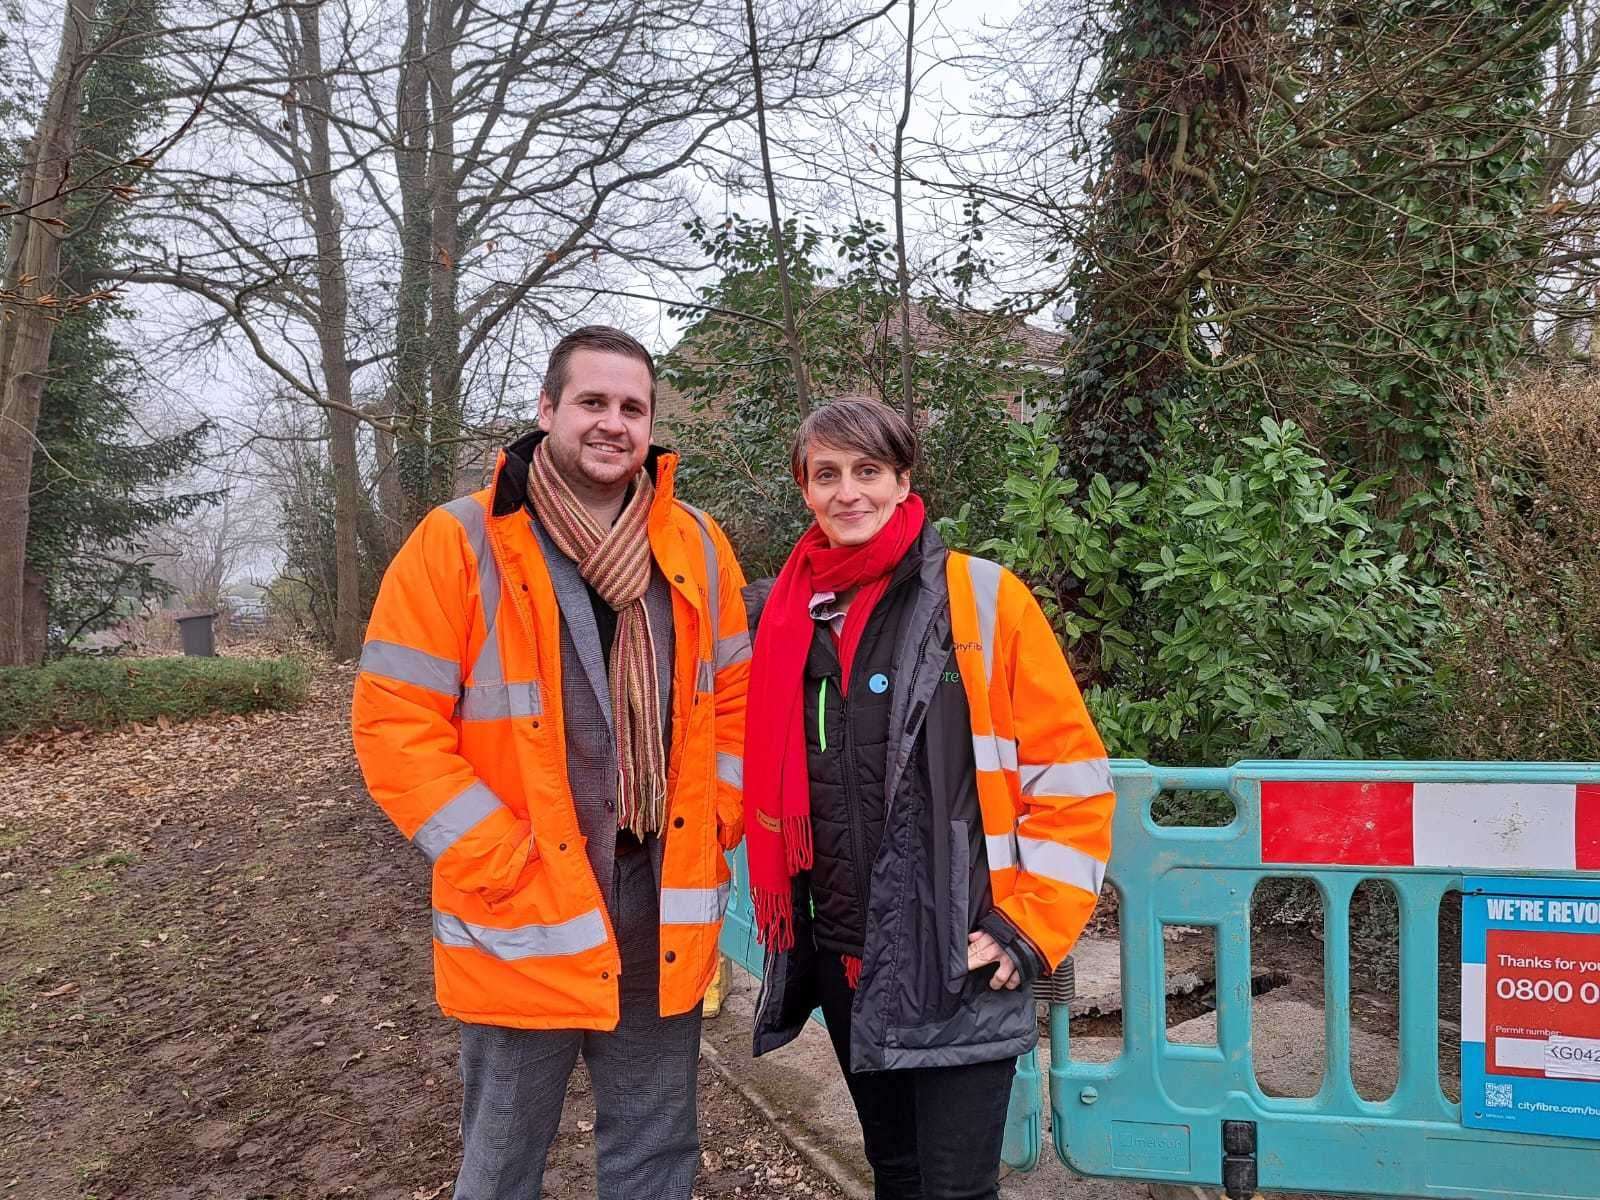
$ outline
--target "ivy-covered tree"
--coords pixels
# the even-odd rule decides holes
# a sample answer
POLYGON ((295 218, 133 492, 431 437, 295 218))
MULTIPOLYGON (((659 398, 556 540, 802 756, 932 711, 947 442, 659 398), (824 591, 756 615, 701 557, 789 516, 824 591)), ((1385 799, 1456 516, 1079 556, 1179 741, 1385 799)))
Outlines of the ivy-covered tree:
MULTIPOLYGON (((81 635, 104 627, 165 590, 143 548, 146 533, 217 499, 218 492, 175 490, 172 485, 199 461, 211 426, 205 421, 162 436, 149 437, 140 421, 147 379, 137 357, 119 337, 117 323, 134 315, 123 304, 99 303, 67 312, 55 332, 37 432, 38 448, 33 465, 27 545, 28 579, 33 611, 43 614, 48 648, 58 653, 81 635)), ((162 6, 158 0, 114 0, 98 9, 96 42, 119 29, 129 51, 96 55, 84 76, 78 172, 86 173, 127 161, 160 121, 164 79, 159 64, 162 6)), ((122 167, 105 180, 106 185, 71 197, 62 252, 62 283, 74 294, 93 290, 89 281, 135 237, 128 209, 114 200, 117 186, 133 184, 132 170, 122 167)))
MULTIPOLYGON (((334 503, 335 479, 326 454, 295 459, 287 477, 279 480, 280 527, 284 541, 285 559, 279 574, 268 589, 269 603, 293 623, 304 627, 321 645, 335 645, 338 608, 338 573, 334 503)), ((368 491, 359 492, 355 530, 358 553, 359 604, 361 612, 370 612, 390 556, 383 521, 368 491)))
MULTIPOLYGON (((1544 55, 1558 32, 1562 4, 1499 0, 1450 7, 1414 0, 1378 8, 1356 28, 1335 24, 1319 38, 1334 60, 1376 52, 1380 70, 1403 85, 1376 97, 1360 92, 1364 79, 1320 85, 1320 103, 1353 110, 1350 135, 1306 152, 1296 169, 1302 178, 1321 178, 1325 186, 1293 200, 1297 244, 1284 267, 1324 285, 1315 308, 1302 299, 1286 338, 1260 339, 1274 377, 1295 381, 1311 403, 1325 449, 1365 478, 1380 480, 1379 514, 1410 526, 1408 541, 1425 547, 1448 536, 1465 496, 1451 496, 1461 474, 1452 429, 1459 416, 1477 411, 1537 349, 1528 336, 1544 232, 1541 109, 1544 55)), ((1270 303, 1272 289, 1264 279, 1247 302, 1270 303)))
POLYGON ((1013 171, 971 180, 1044 254, 1023 274, 1031 304, 1070 298, 1074 336, 1060 402, 1065 468, 1084 480, 1098 468, 1115 478, 1137 479, 1163 409, 1210 410, 1206 428, 1249 434, 1259 416, 1294 417, 1318 446, 1376 486, 1376 511, 1427 544, 1426 511, 1440 512, 1456 468, 1448 432, 1452 417, 1532 350, 1533 296, 1554 220, 1548 194, 1545 57, 1573 0, 1406 1, 1378 7, 1254 0, 1093 0, 1068 15, 1041 0, 1017 24, 1011 49, 1029 49, 1012 126, 1013 171), (1094 90, 1078 86, 1086 71, 1096 71, 1094 90))
POLYGON ((1101 70, 1093 95, 1106 114, 1091 182, 1098 199, 1081 234, 1063 230, 1074 242, 1071 274, 1073 351, 1059 408, 1069 416, 1061 428, 1068 469, 1085 481, 1097 471, 1126 480, 1143 475, 1146 453, 1155 449, 1160 414, 1191 405, 1204 393, 1209 355, 1193 316, 1207 283, 1201 263, 1217 230, 1226 226, 1239 173, 1227 157, 1248 121, 1252 101, 1246 82, 1263 45, 1264 5, 1258 0, 1115 0, 1108 9, 1101 70))

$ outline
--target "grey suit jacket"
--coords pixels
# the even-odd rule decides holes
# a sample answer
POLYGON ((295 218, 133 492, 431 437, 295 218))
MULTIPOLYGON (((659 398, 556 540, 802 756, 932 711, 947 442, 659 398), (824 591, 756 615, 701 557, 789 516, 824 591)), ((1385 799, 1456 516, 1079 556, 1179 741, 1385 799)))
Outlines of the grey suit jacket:
MULTIPOLYGON (((588 591, 575 562, 559 550, 536 518, 528 517, 542 551, 561 613, 561 687, 569 783, 588 857, 609 910, 614 912, 614 867, 617 832, 618 767, 608 677, 588 591)), ((663 741, 670 753, 671 706, 674 633, 670 587, 654 561, 645 597, 656 653, 663 741)), ((646 838, 659 892, 664 844, 659 836, 646 838)))

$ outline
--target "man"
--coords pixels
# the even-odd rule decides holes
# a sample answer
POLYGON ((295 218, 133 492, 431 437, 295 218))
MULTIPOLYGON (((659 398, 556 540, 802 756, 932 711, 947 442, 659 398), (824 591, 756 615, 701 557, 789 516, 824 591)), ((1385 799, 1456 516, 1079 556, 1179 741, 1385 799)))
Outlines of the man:
POLYGON ((672 497, 676 456, 650 444, 656 374, 648 351, 622 331, 591 325, 565 336, 552 352, 540 397, 539 429, 500 452, 491 486, 430 512, 389 566, 369 624, 352 714, 357 753, 374 799, 431 860, 435 986, 442 1011, 462 1021, 463 1159, 455 1200, 524 1200, 538 1195, 573 1063, 583 1053, 595 1094, 599 1196, 607 1198, 688 1198, 698 1158, 695 1090, 702 996, 718 965, 717 941, 730 883, 723 852, 741 839, 743 720, 749 656, 740 567, 717 524, 672 497))

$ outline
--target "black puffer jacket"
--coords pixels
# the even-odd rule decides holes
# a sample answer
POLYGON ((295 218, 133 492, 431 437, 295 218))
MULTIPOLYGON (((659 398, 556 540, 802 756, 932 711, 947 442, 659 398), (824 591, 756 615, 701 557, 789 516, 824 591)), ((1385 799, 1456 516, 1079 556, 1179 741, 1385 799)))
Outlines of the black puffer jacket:
POLYGON ((905 557, 880 602, 874 607, 853 663, 848 691, 843 685, 835 640, 825 624, 818 621, 805 667, 803 704, 815 859, 809 877, 813 940, 819 949, 860 957, 865 943, 870 872, 881 845, 885 821, 889 723, 893 697, 890 691, 897 634, 910 606, 902 602, 914 589, 919 559, 914 547, 905 557))
POLYGON ((821 953, 860 953, 864 964, 852 1011, 851 1067, 855 1070, 957 1065, 1015 1056, 1036 1044, 1037 1028, 1031 983, 1041 970, 1042 960, 1010 922, 992 907, 967 705, 951 644, 945 546, 928 525, 875 611, 857 654, 847 703, 829 684, 828 701, 819 709, 816 689, 837 665, 827 638, 814 647, 806 668, 806 715, 816 854, 812 873, 795 879, 796 945, 791 952, 768 954, 754 1032, 754 1053, 761 1054, 792 1041, 816 1005, 814 955, 821 953), (988 987, 992 969, 967 972, 967 933, 981 928, 991 933, 1020 965, 1025 983, 1014 991, 988 987), (882 676, 885 690, 873 692, 872 676, 882 676))

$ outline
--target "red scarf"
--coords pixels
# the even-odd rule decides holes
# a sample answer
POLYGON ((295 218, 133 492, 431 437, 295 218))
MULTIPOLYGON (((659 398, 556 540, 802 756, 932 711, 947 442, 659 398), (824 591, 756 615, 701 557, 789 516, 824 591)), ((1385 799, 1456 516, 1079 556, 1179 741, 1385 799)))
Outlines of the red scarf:
POLYGON ((832 548, 815 523, 799 540, 774 584, 756 634, 748 694, 744 797, 747 856, 759 938, 770 950, 790 950, 794 941, 792 877, 812 865, 810 801, 802 699, 804 666, 816 627, 808 606, 814 593, 859 588, 847 611, 838 649, 842 684, 847 688, 851 663, 873 608, 885 592, 894 569, 921 534, 925 513, 921 498, 911 492, 872 539, 858 546, 832 548))

